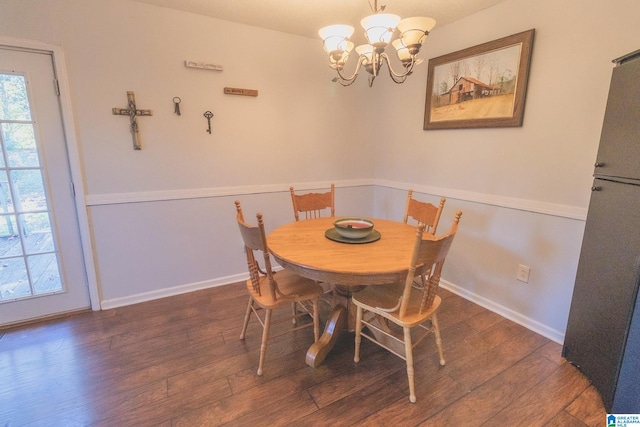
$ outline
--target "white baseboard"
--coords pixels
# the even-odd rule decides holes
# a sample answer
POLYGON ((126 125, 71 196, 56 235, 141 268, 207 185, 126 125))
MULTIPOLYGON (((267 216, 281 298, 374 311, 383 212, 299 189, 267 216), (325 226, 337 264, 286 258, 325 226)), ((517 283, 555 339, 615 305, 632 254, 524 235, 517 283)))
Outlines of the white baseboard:
POLYGON ((539 322, 483 297, 445 280, 441 279, 440 284, 441 287, 454 293, 499 315, 508 319, 559 344, 564 343, 564 333, 549 327, 539 322))
POLYGON ((137 294, 119 298, 109 299, 102 300, 101 305, 102 310, 110 309, 130 305, 149 301, 196 291, 243 281, 248 278, 248 273, 244 273, 235 275, 218 278, 210 280, 186 284, 169 288, 165 288, 155 291, 137 294))
MULTIPOLYGON (((564 341, 564 333, 551 328, 512 310, 445 280, 441 280, 440 286, 445 289, 525 327, 561 345, 564 341)), ((245 280, 248 278, 248 274, 239 274, 215 279, 192 283, 145 293, 137 294, 125 297, 103 300, 101 304, 101 309, 105 310, 149 301, 229 284, 245 280)))

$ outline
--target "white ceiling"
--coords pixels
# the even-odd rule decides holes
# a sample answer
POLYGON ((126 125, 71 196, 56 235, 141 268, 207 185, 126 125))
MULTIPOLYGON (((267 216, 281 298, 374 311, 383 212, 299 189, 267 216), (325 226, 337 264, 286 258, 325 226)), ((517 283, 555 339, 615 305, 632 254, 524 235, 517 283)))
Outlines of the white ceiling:
MULTIPOLYGON (((359 20, 372 13, 369 1, 373 4, 375 0, 134 0, 144 3, 269 29, 314 38, 318 37, 317 31, 324 26, 334 24, 347 24, 360 29, 359 20)), ((429 16, 437 20, 436 27, 447 24, 505 0, 379 0, 379 6, 386 5, 385 12, 397 14, 402 17, 421 16, 429 16)))

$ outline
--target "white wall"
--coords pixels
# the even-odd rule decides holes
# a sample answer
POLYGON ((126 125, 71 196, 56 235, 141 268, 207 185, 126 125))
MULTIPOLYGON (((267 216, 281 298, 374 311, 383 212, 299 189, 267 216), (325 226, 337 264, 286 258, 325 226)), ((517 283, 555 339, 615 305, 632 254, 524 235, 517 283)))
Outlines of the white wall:
POLYGON ((534 2, 522 0, 507 0, 493 7, 454 23, 434 30, 428 40, 424 53, 425 58, 435 57, 529 29, 536 29, 523 127, 519 128, 505 128, 458 130, 422 130, 427 66, 420 67, 413 79, 401 88, 380 85, 378 94, 371 93, 371 97, 386 96, 387 124, 380 129, 380 137, 395 143, 378 145, 376 175, 388 180, 424 183, 439 187, 573 206, 586 207, 590 196, 590 179, 600 133, 612 67, 611 60, 639 48, 640 29, 636 24, 640 3, 634 0, 538 0, 534 2))
POLYGON ((0 0, 0 35, 37 40, 60 45, 65 54, 77 135, 82 156, 97 274, 104 308, 237 280, 246 273, 233 218, 233 200, 240 197, 248 213, 263 210, 269 228, 291 220, 288 185, 310 189, 337 183, 338 214, 373 214, 400 219, 409 186, 423 198, 449 197, 441 228, 446 228, 456 208, 464 210, 460 232, 445 270, 446 286, 560 341, 567 317, 589 196, 590 178, 601 126, 613 58, 637 49, 640 32, 634 21, 640 10, 637 0, 572 0, 506 1, 453 24, 435 28, 421 56, 434 57, 532 28, 537 29, 523 128, 423 131, 422 127, 427 69, 425 62, 404 85, 395 85, 383 74, 370 89, 363 79, 347 89, 334 84, 319 41, 122 0, 0 0), (138 107, 154 109, 154 116, 139 118, 143 151, 133 151, 127 118, 111 115, 111 107, 125 107, 127 90, 135 90, 138 107), (186 58, 224 65, 224 72, 184 68, 186 58), (224 86, 258 89, 258 98, 223 95, 224 86), (515 269, 520 262, 532 268, 530 283, 515 282, 515 269), (213 134, 206 133, 205 110, 213 111, 213 134), (182 97, 181 116, 173 115, 172 97, 182 97), (246 50, 241 54, 229 43, 231 34, 246 50))
POLYGON ((90 195, 292 182, 325 180, 329 177, 345 179, 372 175, 373 166, 359 156, 348 156, 362 147, 355 127, 351 126, 356 110, 349 107, 358 100, 351 94, 338 93, 327 77, 331 71, 323 61, 321 45, 318 41, 127 1, 66 0, 50 2, 55 38, 65 49, 87 173, 87 187, 90 195), (154 109, 154 116, 138 118, 144 150, 133 152, 127 117, 111 115, 111 107, 126 107, 126 90, 135 90, 138 107, 154 109), (186 68, 183 62, 188 59, 224 65, 224 72, 186 68), (223 95, 223 87, 258 89, 259 97, 223 95), (207 123, 202 114, 208 110, 213 112, 211 136, 206 131, 207 123), (172 98, 181 97, 181 116, 175 115, 172 98))
POLYGON ((635 21, 640 12, 640 3, 635 0, 559 0, 507 0, 491 8, 449 25, 435 29, 429 37, 424 54, 426 58, 432 58, 533 28, 536 29, 523 127, 514 128, 422 131, 427 67, 419 68, 414 77, 400 88, 387 84, 374 87, 368 97, 386 99, 387 121, 379 130, 381 140, 393 142, 377 145, 376 160, 376 214, 383 215, 390 211, 389 205, 402 203, 407 185, 431 195, 449 197, 442 226, 458 207, 463 210, 460 231, 445 269, 445 276, 452 289, 560 341, 564 334, 591 187, 591 177, 597 149, 614 58, 640 48, 640 28, 635 21), (530 281, 526 284, 514 280, 518 263, 532 267, 530 281))
POLYGON ((353 122, 358 113, 356 91, 344 92, 331 83, 331 71, 326 64, 320 41, 127 1, 77 0, 0 2, 0 34, 13 37, 32 38, 62 46, 65 53, 84 172, 99 288, 104 308, 236 280, 247 275, 235 219, 235 198, 243 200, 247 217, 262 209, 268 229, 293 219, 288 189, 293 184, 300 190, 328 187, 330 182, 338 182, 338 196, 344 213, 371 214, 373 164, 362 151, 370 143, 361 139, 353 122), (112 107, 125 107, 127 90, 135 91, 138 108, 153 109, 153 116, 138 118, 143 150, 133 151, 128 117, 111 115, 112 107), (223 64, 224 72, 185 68, 185 59, 223 64), (223 95, 224 86, 259 90, 259 97, 223 95), (211 135, 206 132, 205 110, 214 112, 211 135), (173 97, 180 96, 182 116, 174 115, 173 97), (1 22, 5 17, 29 23, 22 25, 1 22))

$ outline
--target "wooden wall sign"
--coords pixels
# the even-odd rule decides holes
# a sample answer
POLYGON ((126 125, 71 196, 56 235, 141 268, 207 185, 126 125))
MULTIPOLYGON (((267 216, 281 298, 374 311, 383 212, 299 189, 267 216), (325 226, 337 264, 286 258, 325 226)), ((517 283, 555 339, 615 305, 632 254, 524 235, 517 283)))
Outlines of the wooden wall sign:
POLYGON ((185 66, 189 68, 195 68, 211 70, 219 71, 223 71, 223 66, 221 65, 213 64, 200 61, 197 61, 185 60, 185 66))
POLYGON ((258 95, 258 90, 247 89, 237 88, 225 87, 224 90, 224 94, 237 95, 250 96, 257 97, 258 95))

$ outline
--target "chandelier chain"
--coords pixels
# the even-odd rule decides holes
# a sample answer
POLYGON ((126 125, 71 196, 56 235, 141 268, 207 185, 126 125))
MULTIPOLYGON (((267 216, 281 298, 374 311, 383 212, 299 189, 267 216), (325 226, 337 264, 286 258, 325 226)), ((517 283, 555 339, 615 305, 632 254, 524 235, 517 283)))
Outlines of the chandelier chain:
POLYGON ((384 5, 382 5, 378 10, 377 4, 377 0, 373 0, 373 4, 372 5, 371 0, 369 0, 369 4, 371 9, 374 14, 384 11, 386 6, 384 5))

